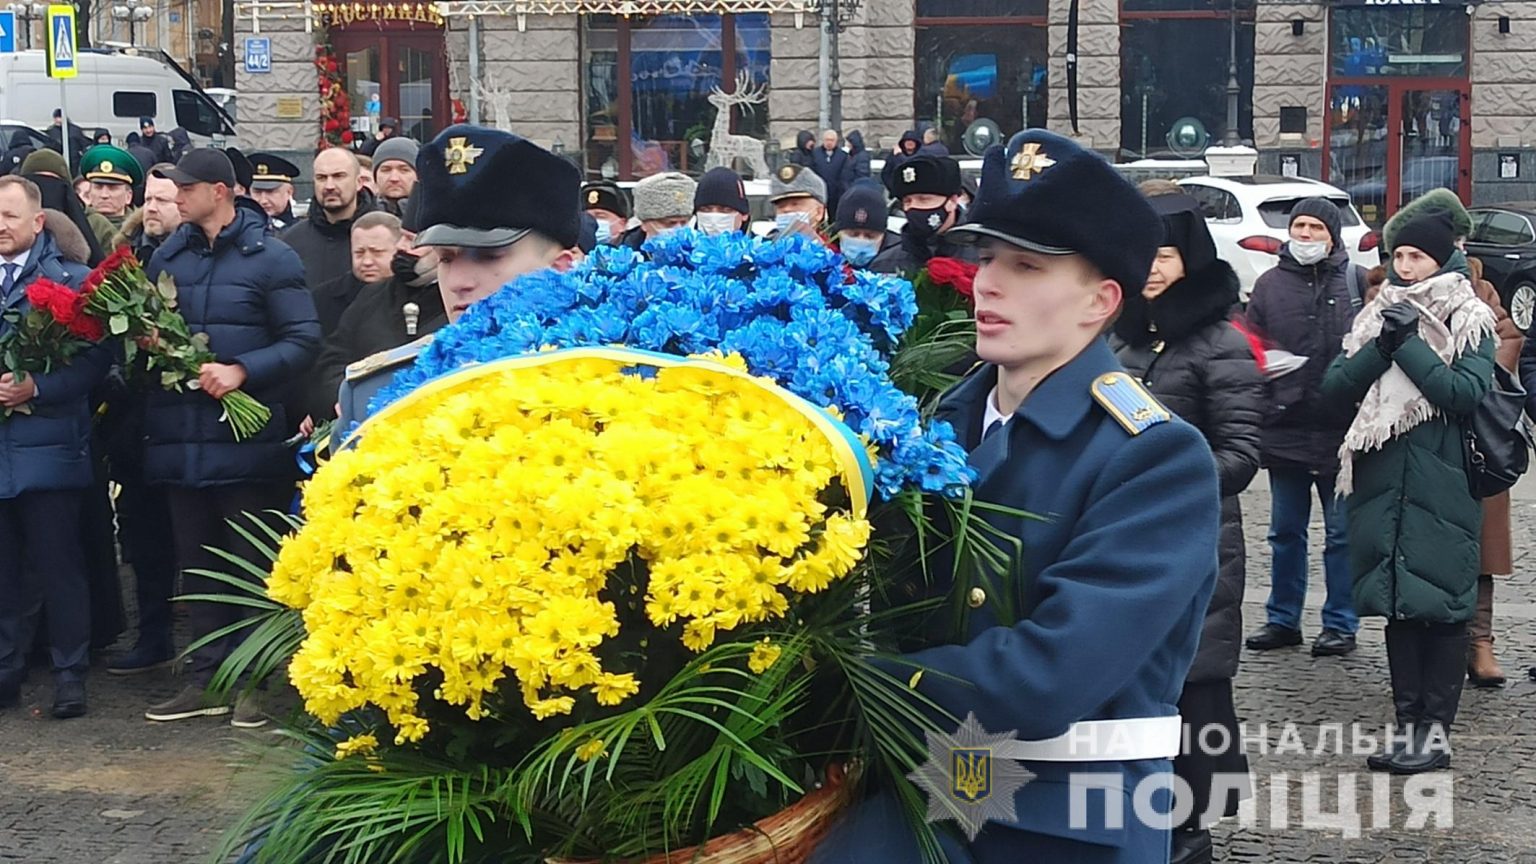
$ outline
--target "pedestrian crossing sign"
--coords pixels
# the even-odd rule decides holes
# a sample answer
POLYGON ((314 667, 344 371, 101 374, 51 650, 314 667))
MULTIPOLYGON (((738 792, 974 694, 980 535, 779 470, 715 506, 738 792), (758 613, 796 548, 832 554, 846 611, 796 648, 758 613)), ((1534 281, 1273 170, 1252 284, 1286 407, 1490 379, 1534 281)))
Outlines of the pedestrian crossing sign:
POLYGON ((47 15, 49 37, 46 41, 47 71, 50 78, 72 78, 77 76, 77 46, 75 8, 70 5, 49 5, 47 15))

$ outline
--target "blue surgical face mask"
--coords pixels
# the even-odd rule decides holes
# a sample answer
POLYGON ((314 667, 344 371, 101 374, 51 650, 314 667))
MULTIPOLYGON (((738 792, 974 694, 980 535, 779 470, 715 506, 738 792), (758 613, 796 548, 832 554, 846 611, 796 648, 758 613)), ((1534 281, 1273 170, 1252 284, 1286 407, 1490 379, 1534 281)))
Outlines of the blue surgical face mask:
POLYGON ((878 240, 846 236, 840 239, 839 244, 842 254, 849 264, 856 267, 862 267, 870 263, 879 252, 881 244, 878 240))
POLYGON ((777 230, 781 233, 786 233, 794 229, 797 224, 810 225, 810 215, 800 211, 790 211, 777 214, 774 219, 777 230))
POLYGON ((608 244, 612 238, 610 223, 602 219, 596 220, 595 239, 596 245, 600 246, 608 244))

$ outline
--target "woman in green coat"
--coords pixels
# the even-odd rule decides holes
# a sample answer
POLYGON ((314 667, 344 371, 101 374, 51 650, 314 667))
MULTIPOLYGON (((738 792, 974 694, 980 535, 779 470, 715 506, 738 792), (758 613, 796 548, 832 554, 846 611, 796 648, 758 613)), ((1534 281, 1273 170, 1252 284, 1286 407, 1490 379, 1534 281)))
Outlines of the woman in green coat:
POLYGON ((1347 497, 1353 597, 1359 615, 1387 617, 1386 638, 1396 717, 1391 747, 1368 760, 1371 769, 1413 774, 1449 765, 1448 731, 1456 713, 1465 672, 1468 624, 1476 605, 1482 503, 1471 493, 1465 462, 1464 425, 1493 382, 1494 318, 1467 280, 1465 256, 1456 249, 1456 231, 1444 213, 1435 212, 1414 219, 1396 231, 1389 282, 1360 313, 1322 384, 1324 399, 1359 405, 1342 447, 1338 492, 1347 497))

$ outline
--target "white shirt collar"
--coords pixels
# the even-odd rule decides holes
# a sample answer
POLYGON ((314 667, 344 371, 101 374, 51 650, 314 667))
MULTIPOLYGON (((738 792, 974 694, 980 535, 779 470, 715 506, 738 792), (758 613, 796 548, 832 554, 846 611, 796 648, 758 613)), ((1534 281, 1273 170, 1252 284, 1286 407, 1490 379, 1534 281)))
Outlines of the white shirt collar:
POLYGON ((0 264, 15 264, 18 268, 18 276, 20 269, 24 268, 30 257, 30 248, 20 252, 13 258, 7 258, 0 255, 0 264))
POLYGON ((987 396, 981 430, 983 437, 994 421, 1000 421, 1005 425, 1012 419, 1012 415, 1005 415, 1001 413, 997 406, 998 387, 994 386, 987 396))

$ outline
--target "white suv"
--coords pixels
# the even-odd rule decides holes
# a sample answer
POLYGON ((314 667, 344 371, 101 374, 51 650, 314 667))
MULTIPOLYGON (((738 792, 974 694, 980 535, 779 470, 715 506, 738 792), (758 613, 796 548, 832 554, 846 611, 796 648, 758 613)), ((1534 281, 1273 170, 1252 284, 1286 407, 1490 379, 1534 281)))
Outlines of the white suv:
POLYGON ((1342 239, 1354 263, 1369 268, 1380 264, 1380 235, 1365 224, 1344 191, 1316 180, 1265 175, 1226 177, 1196 176, 1180 179, 1179 183, 1200 205, 1216 244, 1218 255, 1232 265, 1241 280, 1241 299, 1246 303, 1257 277, 1277 265, 1280 246, 1289 239, 1289 211, 1299 200, 1310 197, 1325 197, 1337 205, 1341 213, 1342 239))

